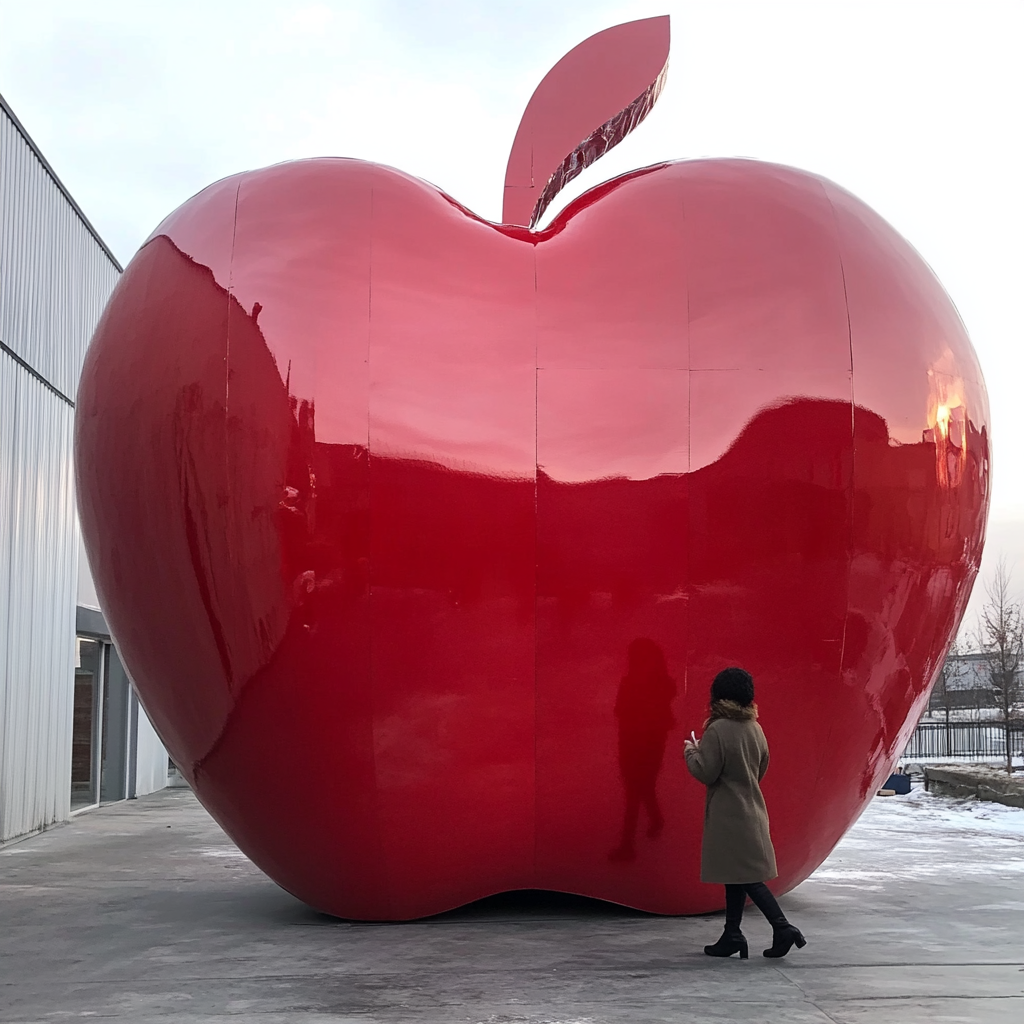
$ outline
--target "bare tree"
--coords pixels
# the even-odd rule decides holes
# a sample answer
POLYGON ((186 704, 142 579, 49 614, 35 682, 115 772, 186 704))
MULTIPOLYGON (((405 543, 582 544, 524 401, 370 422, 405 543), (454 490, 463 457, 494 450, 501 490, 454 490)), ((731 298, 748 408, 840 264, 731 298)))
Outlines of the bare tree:
POLYGON ((1011 596, 1009 571, 1004 560, 1000 560, 993 577, 986 590, 987 601, 982 610, 980 622, 976 635, 976 645, 982 656, 998 719, 1004 730, 1007 774, 1012 773, 1012 727, 1022 716, 1024 709, 1024 687, 1021 680, 1021 671, 1024 660, 1024 606, 1011 596))

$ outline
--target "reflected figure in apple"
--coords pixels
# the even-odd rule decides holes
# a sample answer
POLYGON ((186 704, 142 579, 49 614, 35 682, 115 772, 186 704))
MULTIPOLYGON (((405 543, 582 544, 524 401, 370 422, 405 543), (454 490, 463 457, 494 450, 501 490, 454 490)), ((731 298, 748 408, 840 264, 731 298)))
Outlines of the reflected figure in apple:
POLYGON ((619 685, 614 711, 618 724, 619 765, 625 796, 625 806, 620 843, 609 855, 611 861, 628 862, 636 858, 635 840, 641 805, 647 813, 647 838, 656 839, 664 828, 664 818, 657 799, 656 784, 662 766, 667 736, 674 723, 671 706, 676 694, 675 682, 668 674, 665 657, 661 647, 651 639, 641 637, 631 641, 627 654, 628 668, 619 685))

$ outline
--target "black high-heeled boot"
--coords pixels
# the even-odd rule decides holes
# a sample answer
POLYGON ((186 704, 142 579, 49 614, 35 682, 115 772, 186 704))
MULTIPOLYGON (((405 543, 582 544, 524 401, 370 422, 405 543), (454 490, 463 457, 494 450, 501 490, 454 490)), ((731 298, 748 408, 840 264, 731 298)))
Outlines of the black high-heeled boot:
POLYGON ((780 958, 785 956, 794 945, 801 949, 806 945, 806 941, 799 929, 789 923, 774 896, 764 883, 753 883, 745 886, 745 890, 773 928, 773 946, 763 951, 764 956, 770 958, 780 958))
POLYGON ((773 943, 772 947, 763 951, 763 956, 769 958, 780 958, 785 957, 792 947, 803 948, 806 944, 806 940, 798 928, 791 924, 783 917, 781 922, 772 922, 773 928, 773 943))
POLYGON ((705 946, 704 951, 706 955, 717 957, 729 957, 738 952, 741 959, 748 959, 748 944, 743 934, 738 928, 734 929, 726 927, 720 939, 714 944, 705 946))

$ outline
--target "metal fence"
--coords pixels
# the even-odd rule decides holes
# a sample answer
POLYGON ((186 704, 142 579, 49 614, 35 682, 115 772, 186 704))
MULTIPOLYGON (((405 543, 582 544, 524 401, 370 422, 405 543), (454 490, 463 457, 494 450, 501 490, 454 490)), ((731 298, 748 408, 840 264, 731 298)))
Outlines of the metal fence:
MULTIPOLYGON (((987 760, 1005 757, 1007 734, 1003 724, 986 722, 919 723, 904 753, 904 758, 923 759, 936 759, 951 758, 971 760, 987 760)), ((1024 723, 1011 723, 1009 733, 1011 753, 1018 756, 1024 753, 1024 723)))

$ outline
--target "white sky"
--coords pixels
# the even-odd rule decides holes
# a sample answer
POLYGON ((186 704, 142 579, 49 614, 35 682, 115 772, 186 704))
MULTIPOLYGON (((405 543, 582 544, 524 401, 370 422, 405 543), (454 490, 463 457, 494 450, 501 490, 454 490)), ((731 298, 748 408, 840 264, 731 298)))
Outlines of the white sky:
POLYGON ((673 44, 668 85, 652 115, 628 140, 574 182, 555 205, 620 172, 668 158, 741 155, 796 165, 829 176, 874 207, 918 248, 954 298, 978 350, 990 390, 995 450, 993 526, 986 564, 1005 553, 1024 585, 1024 340, 1019 311, 1024 277, 1024 135, 1024 0, 693 0, 689 2, 617 2, 613 0, 361 0, 309 3, 268 0, 130 0, 0 0, 0 89, 110 247, 124 263, 163 215, 210 182, 237 170, 312 155, 345 155, 383 162, 428 179, 483 216, 499 218, 505 162, 518 121, 532 90, 555 61, 586 36, 619 22, 664 13, 672 14, 673 44))

